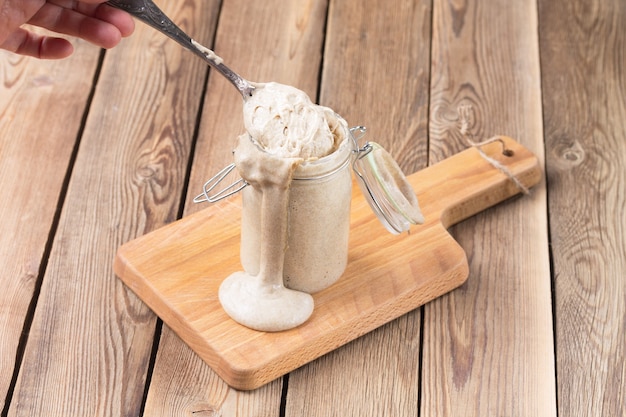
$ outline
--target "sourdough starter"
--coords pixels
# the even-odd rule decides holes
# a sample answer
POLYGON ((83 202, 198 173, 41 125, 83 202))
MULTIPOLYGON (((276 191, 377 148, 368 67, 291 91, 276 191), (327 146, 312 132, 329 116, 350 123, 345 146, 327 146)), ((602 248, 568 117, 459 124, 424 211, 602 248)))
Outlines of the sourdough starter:
POLYGON ((333 284, 344 272, 347 262, 351 185, 350 164, 355 146, 345 121, 328 108, 313 104, 306 94, 294 88, 274 83, 256 84, 254 94, 244 102, 244 124, 248 133, 239 137, 234 153, 235 164, 241 176, 251 186, 244 188, 241 239, 241 259, 244 270, 228 277, 219 289, 220 301, 228 314, 239 323, 258 330, 271 331, 285 330, 297 326, 307 320, 313 310, 313 299, 309 294, 319 291, 333 284))

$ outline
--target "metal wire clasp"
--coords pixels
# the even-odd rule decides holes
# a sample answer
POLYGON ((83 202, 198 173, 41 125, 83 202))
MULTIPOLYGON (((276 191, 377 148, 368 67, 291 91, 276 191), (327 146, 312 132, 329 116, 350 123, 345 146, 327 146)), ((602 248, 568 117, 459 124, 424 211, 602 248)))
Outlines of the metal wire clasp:
POLYGON ((205 202, 214 203, 230 196, 238 192, 250 184, 242 178, 238 180, 212 195, 209 195, 217 185, 235 168, 235 164, 232 163, 225 167, 212 177, 204 184, 202 193, 196 196, 193 200, 194 203, 200 203, 205 202))
POLYGON ((363 146, 359 146, 359 141, 365 136, 367 132, 367 128, 364 126, 356 126, 350 128, 351 135, 354 142, 354 152, 356 156, 353 163, 353 170, 362 178, 362 174, 358 170, 356 162, 361 159, 368 155, 372 150, 372 146, 369 142, 365 142, 363 146))

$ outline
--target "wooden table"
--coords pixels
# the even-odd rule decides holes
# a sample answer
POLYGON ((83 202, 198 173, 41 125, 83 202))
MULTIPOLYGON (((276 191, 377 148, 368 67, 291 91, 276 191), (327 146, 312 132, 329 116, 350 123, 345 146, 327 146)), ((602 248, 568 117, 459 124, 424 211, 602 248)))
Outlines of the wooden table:
POLYGON ((529 195, 507 201, 452 228, 451 232, 467 253, 471 275, 460 288, 259 389, 245 392, 231 389, 138 298, 113 274, 112 265, 118 246, 204 207, 191 203, 206 179, 230 160, 234 138, 241 132, 241 100, 232 86, 175 43, 138 22, 136 34, 106 53, 79 41, 72 59, 45 62, 2 53, 0 97, 0 284, 0 394, 3 416, 552 416, 626 416, 626 104, 626 4, 622 0, 356 1, 159 1, 160 6, 193 37, 216 50, 231 67, 249 79, 293 84, 344 116, 353 125, 368 125, 368 138, 384 145, 410 174, 467 148, 460 131, 459 109, 469 109, 469 129, 476 139, 502 133, 517 139, 545 163, 545 178, 529 195))

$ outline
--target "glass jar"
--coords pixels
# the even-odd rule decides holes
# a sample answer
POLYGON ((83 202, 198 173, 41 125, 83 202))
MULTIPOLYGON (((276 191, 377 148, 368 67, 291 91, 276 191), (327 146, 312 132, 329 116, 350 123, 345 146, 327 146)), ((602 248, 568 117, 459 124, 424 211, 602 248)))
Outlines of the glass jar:
MULTIPOLYGON (((338 280, 346 268, 348 256, 348 242, 350 223, 350 207, 352 191, 351 165, 356 149, 355 141, 348 128, 340 124, 342 141, 337 149, 331 154, 316 160, 301 163, 294 172, 289 191, 289 199, 287 217, 287 240, 283 268, 283 284, 288 288, 308 293, 315 293, 328 287, 338 280)), ((241 233, 241 263, 247 273, 254 275, 258 274, 262 241, 261 230, 261 192, 252 186, 243 188, 242 226, 241 233)))
MULTIPOLYGON (((394 159, 379 145, 374 142, 368 142, 360 148, 358 142, 366 133, 365 127, 359 126, 348 129, 342 122, 338 128, 343 129, 344 139, 337 150, 328 156, 300 164, 296 169, 290 186, 287 216, 287 242, 284 250, 283 283, 285 287, 310 294, 323 290, 338 280, 347 267, 352 187, 351 173, 353 172, 364 197, 384 227, 394 235, 409 230, 411 224, 418 224, 424 222, 414 191, 394 159)), ((242 190, 243 197, 240 259, 245 272, 253 276, 259 272, 262 242, 261 229, 261 201, 262 193, 241 179, 216 192, 214 190, 236 167, 231 163, 204 184, 204 192, 195 198, 194 202, 216 202, 242 190)))

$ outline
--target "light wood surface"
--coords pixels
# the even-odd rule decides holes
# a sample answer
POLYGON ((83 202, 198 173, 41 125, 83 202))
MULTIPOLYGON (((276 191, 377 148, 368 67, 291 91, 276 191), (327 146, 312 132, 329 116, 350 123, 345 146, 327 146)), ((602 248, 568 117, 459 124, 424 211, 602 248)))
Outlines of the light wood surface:
POLYGON ((349 416, 566 415, 571 416, 626 415, 624 341, 626 263, 624 201, 626 170, 624 52, 626 11, 621 0, 358 1, 156 1, 196 38, 214 49, 235 69, 251 80, 274 80, 298 86, 322 103, 335 108, 353 124, 367 125, 369 137, 389 149, 407 173, 417 172, 468 147, 460 134, 459 110, 470 104, 468 129, 478 139, 502 133, 515 138, 537 156, 547 175, 530 196, 510 200, 451 227, 450 233, 468 255, 469 277, 461 287, 251 392, 232 389, 115 276, 111 264, 121 244, 203 209, 190 203, 204 182, 231 157, 232 140, 241 132, 240 99, 231 87, 178 45, 138 23, 135 35, 110 52, 77 41, 75 57, 57 62, 15 57, 0 51, 0 279, 0 380, 1 416, 135 415, 166 416, 349 416))
POLYGON ((563 375, 558 384, 560 415, 578 416, 603 415, 626 415, 626 169, 626 70, 626 33, 623 22, 626 11, 626 5, 622 0, 598 2, 545 2, 540 9, 540 28, 544 86, 543 91, 546 134, 546 152, 549 190, 550 228, 553 249, 554 301, 557 375, 563 375))
MULTIPOLYGON (((405 172, 412 173, 428 166, 428 86, 430 74, 430 38, 432 5, 429 1, 392 1, 383 2, 355 1, 330 2, 326 34, 323 75, 321 79, 320 102, 337 109, 350 123, 367 125, 368 129, 367 139, 380 143, 396 158, 405 172)), ((386 415, 415 415, 420 393, 419 379, 420 333, 420 308, 360 338, 289 374, 285 408, 285 415, 298 415, 304 412, 310 416, 386 415)))
MULTIPOLYGON (((203 84, 205 66, 198 60, 185 60, 186 53, 146 26, 139 25, 131 42, 106 54, 100 68, 92 102, 87 106, 81 103, 87 115, 78 150, 62 201, 58 207, 60 214, 43 274, 22 361, 16 380, 10 415, 96 415, 106 413, 118 415, 137 415, 142 408, 143 390, 134 388, 145 384, 155 331, 156 316, 114 277, 112 265, 116 250, 123 242, 175 219, 185 176, 201 93, 195 86, 203 84), (98 398, 109 398, 110 402, 93 400, 98 398)), ((203 15, 211 16, 210 8, 201 14, 193 7, 172 3, 166 10, 178 21, 198 20, 195 25, 208 33, 196 31, 200 40, 210 33, 211 26, 203 15)), ((56 121, 56 129, 63 129, 66 121, 56 121)), ((33 124, 38 115, 30 114, 33 124)), ((42 125, 42 135, 49 131, 42 125)))
MULTIPOLYGON (((542 184, 531 197, 477 216, 453 228, 451 232, 465 249, 469 260, 470 278, 461 289, 424 307, 423 375, 421 411, 423 415, 458 415, 475 416, 498 415, 556 415, 553 327, 550 289, 551 281, 548 239, 548 217, 544 189, 542 184)), ((543 135, 536 3, 532 1, 494 2, 436 2, 433 11, 433 41, 430 102, 430 161, 437 161, 467 146, 459 133, 462 117, 468 119, 470 131, 479 139, 503 132, 517 138, 543 161, 543 135)))
POLYGON ((0 264, 2 272, 0 302, 0 399, 11 390, 17 358, 18 362, 27 339, 24 335, 28 333, 41 282, 41 274, 47 264, 50 247, 49 239, 55 232, 59 206, 63 205, 62 196, 68 173, 73 163, 73 154, 81 135, 82 119, 89 101, 91 85, 100 54, 97 48, 81 45, 76 54, 66 61, 37 62, 23 57, 3 55, 0 64, 2 87, 0 91, 0 189, 3 195, 0 199, 0 264), (33 129, 33 125, 39 125, 45 129, 33 129), (72 68, 80 68, 73 74, 72 68))

